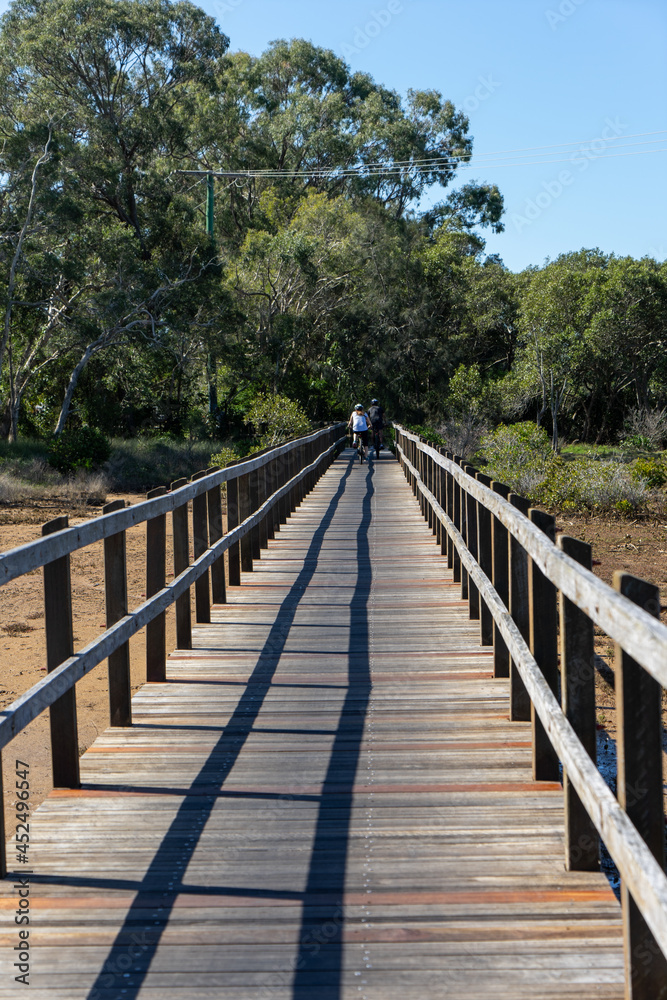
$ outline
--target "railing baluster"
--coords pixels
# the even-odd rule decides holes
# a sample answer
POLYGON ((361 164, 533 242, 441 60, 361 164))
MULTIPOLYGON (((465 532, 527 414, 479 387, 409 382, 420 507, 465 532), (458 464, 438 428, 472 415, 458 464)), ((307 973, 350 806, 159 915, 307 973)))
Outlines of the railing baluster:
MULTIPOLYGON (((615 686, 619 737, 617 741, 618 764, 617 791, 619 801, 661 868, 665 868, 665 830, 663 796, 661 685, 626 652, 616 645, 615 660, 615 686)), ((632 1000, 664 1000, 667 996, 667 960, 658 946, 626 884, 622 880, 621 893, 624 921, 624 945, 626 976, 626 990, 630 986, 632 1000)), ((616 590, 657 619, 660 615, 660 592, 658 587, 624 572, 615 572, 613 582, 616 590)))
MULTIPOLYGON (((238 526, 240 522, 239 513, 239 481, 237 477, 227 480, 227 529, 228 533, 238 526)), ((240 542, 236 542, 228 548, 228 580, 230 586, 240 586, 241 580, 240 557, 240 542)), ((239 459, 226 464, 225 468, 229 468, 239 464, 239 459)))
MULTIPOLYGON (((470 553, 474 559, 478 561, 477 508, 477 502, 471 494, 466 491, 466 515, 467 545, 470 553)), ((469 618, 476 621, 480 619, 480 600, 479 591, 476 584, 469 577, 468 584, 469 618)), ((464 462, 462 469, 470 478, 474 479, 477 471, 472 465, 464 462)))
MULTIPOLYGON (((238 477, 238 511, 239 523, 241 523, 249 517, 252 512, 250 473, 246 473, 238 477)), ((251 532, 247 532, 240 540, 241 564, 241 572, 252 572, 253 568, 253 556, 251 532)))
MULTIPOLYGON (((477 503, 478 562, 482 570, 488 578, 492 579, 493 568, 492 547, 492 515, 483 503, 477 503)), ((480 600, 480 637, 482 646, 493 646, 493 617, 485 601, 480 600)), ((489 488, 491 487, 491 478, 484 474, 477 471, 476 477, 479 482, 489 488)))
MULTIPOLYGON (((559 688, 557 590, 530 558, 529 570, 530 649, 554 695, 559 699, 559 688)), ((536 781, 560 781, 559 759, 543 726, 533 706, 531 705, 533 761, 533 776, 536 781)), ((531 521, 546 534, 552 543, 556 540, 555 517, 535 508, 530 508, 529 515, 531 521)))
MULTIPOLYGON (((447 470, 446 475, 446 508, 448 515, 453 522, 454 519, 454 478, 451 472, 447 470)), ((454 554, 456 548, 452 538, 447 534, 447 558, 448 568, 452 569, 454 564, 454 554)), ((450 452, 446 452, 446 456, 448 460, 453 461, 453 456, 450 452)))
MULTIPOLYGON (((594 633, 592 620, 561 592, 559 596, 561 658, 561 692, 563 712, 592 760, 596 761, 595 674, 594 661, 594 633)), ((597 831, 564 769, 563 778, 565 805, 566 865, 567 870, 596 871, 599 867, 599 840, 597 831)), ((558 548, 588 570, 592 569, 592 549, 588 543, 566 536, 559 536, 558 548)))
MULTIPOLYGON (((70 555, 64 555, 44 565, 44 593, 47 669, 48 674, 73 655, 73 637, 70 564, 70 555)), ((71 688, 50 706, 50 725, 53 787, 74 788, 80 787, 77 719, 75 689, 71 688)), ((42 525, 42 536, 48 535, 68 527, 68 516, 60 516, 42 525)))
MULTIPOLYGON (((126 559, 126 536, 124 530, 104 539, 106 627, 109 628, 128 613, 126 559)), ((130 654, 128 641, 113 651, 108 658, 108 677, 110 726, 115 727, 132 726, 131 705, 130 654)), ((125 507, 125 500, 119 499, 104 505, 103 515, 125 507)))
MULTIPOLYGON (((178 576, 189 567, 189 540, 188 517, 188 506, 185 502, 173 510, 172 515, 173 543, 174 575, 178 576)), ((176 620, 177 648, 182 649, 192 649, 192 641, 190 587, 181 596, 176 599, 176 620)), ((172 483, 171 488, 173 492, 187 484, 187 480, 183 478, 172 483)))
MULTIPOLYGON (((510 534, 510 602, 509 609, 513 619, 526 643, 530 642, 530 626, 528 596, 528 556, 520 542, 510 534)), ((510 720, 515 721, 529 721, 531 717, 531 702, 520 674, 515 664, 511 661, 510 668, 510 720)), ((517 494, 510 493, 508 498, 510 503, 527 517, 530 505, 527 499, 517 494)))
MULTIPOLYGON (((459 530, 467 547, 467 493, 462 485, 457 484, 457 488, 460 497, 459 501, 460 521, 460 525, 459 530)), ((460 564, 461 600, 467 600, 469 592, 469 581, 468 572, 463 564, 460 564)), ((457 456, 455 460, 462 470, 466 464, 463 458, 457 456)))
MULTIPOLYGON (((455 527, 462 534, 461 507, 461 490, 455 478, 452 475, 451 491, 452 489, 452 505, 453 515, 452 519, 455 527)), ((461 564, 460 556, 457 546, 453 545, 452 567, 453 573, 453 582, 460 583, 462 579, 463 568, 461 564)), ((458 464, 458 458, 454 456, 453 461, 458 464)))
MULTIPOLYGON (((217 485, 206 492, 210 545, 212 546, 222 538, 224 534, 221 495, 221 487, 217 485)), ((210 567, 211 583, 211 600, 214 605, 226 603, 226 593, 224 563, 224 557, 220 556, 210 567)), ((207 470, 207 475, 219 470, 218 467, 214 467, 207 470)))
MULTIPOLYGON (((195 560, 208 549, 208 526, 206 493, 204 492, 193 498, 192 505, 193 540, 193 552, 195 560)), ((196 623, 210 624, 210 600, 209 575, 208 570, 197 578, 195 582, 195 611, 196 623)), ((200 471, 191 477, 192 483, 207 475, 206 471, 200 471)))
MULTIPOLYGON (((509 610, 509 531, 495 515, 492 520, 492 579, 493 585, 504 605, 509 610)), ((510 677, 510 655, 504 639, 495 621, 493 630, 494 660, 494 677, 510 677)), ((492 490, 504 499, 508 499, 511 491, 505 484, 493 480, 491 486, 492 490)))
MULTIPOLYGON (((146 597, 150 598, 164 588, 166 581, 166 514, 160 514, 146 521, 146 597)), ((166 619, 166 612, 162 612, 146 625, 146 678, 148 682, 163 682, 166 677, 166 637, 165 633, 166 619)), ((147 493, 147 499, 163 496, 167 491, 165 487, 159 487, 147 493)))
MULTIPOLYGON (((256 469, 249 473, 248 478, 249 509, 246 516, 253 514, 257 511, 260 505, 260 470, 256 469)), ((252 561, 261 559, 260 527, 258 523, 250 531, 247 536, 249 539, 249 547, 251 555, 250 569, 252 569, 252 561)), ((257 457, 256 453, 253 457, 257 457)))

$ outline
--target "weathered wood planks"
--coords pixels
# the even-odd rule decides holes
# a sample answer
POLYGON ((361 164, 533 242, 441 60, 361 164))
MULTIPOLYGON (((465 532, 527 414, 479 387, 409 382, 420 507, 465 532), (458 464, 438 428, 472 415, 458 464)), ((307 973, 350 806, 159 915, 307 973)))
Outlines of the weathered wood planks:
MULTIPOLYGON (((338 460, 282 528, 241 586, 228 588, 226 605, 211 609, 211 624, 193 626, 193 649, 176 651, 168 663, 167 680, 146 686, 133 698, 133 728, 107 730, 81 760, 82 789, 56 790, 38 810, 32 830, 33 904, 31 998, 143 998, 376 1000, 573 998, 623 997, 623 958, 620 907, 601 874, 564 871, 562 789, 532 780, 530 723, 509 723, 509 680, 493 678, 493 655, 479 644, 479 625, 469 621, 450 570, 397 465, 384 455, 374 467, 350 465, 348 451, 338 460)), ((3 963, 13 942, 11 882, 0 893, 3 963)), ((0 998, 19 995, 4 964, 0 978, 0 998)))

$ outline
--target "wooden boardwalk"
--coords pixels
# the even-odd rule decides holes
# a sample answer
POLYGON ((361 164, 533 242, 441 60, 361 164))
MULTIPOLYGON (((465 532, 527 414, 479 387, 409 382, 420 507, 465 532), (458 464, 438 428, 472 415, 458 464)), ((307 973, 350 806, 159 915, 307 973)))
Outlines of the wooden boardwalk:
POLYGON ((31 969, 29 990, 13 981, 16 894, 9 879, 2 886, 3 929, 0 998, 29 994, 31 1000, 134 1000, 341 1000, 620 999, 624 996, 620 908, 602 875, 564 872, 562 792, 559 785, 531 782, 529 725, 508 722, 508 682, 492 678, 492 653, 479 645, 479 634, 397 464, 386 452, 373 467, 353 465, 349 449, 330 468, 225 604, 212 610, 212 624, 195 626, 193 651, 177 651, 169 658, 167 683, 146 685, 133 699, 134 727, 107 731, 81 759, 82 790, 53 792, 34 815, 31 827, 31 969))

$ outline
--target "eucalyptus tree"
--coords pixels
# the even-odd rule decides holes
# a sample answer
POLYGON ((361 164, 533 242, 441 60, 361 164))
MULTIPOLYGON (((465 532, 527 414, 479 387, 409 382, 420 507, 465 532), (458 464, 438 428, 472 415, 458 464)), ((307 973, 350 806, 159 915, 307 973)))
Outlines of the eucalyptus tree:
MULTIPOLYGON (((48 360, 43 351, 31 349, 27 332, 31 325, 49 328, 56 300, 59 352, 72 355, 71 391, 90 357, 138 331, 154 331, 162 322, 166 303, 180 296, 184 283, 206 280, 207 271, 218 266, 213 249, 202 241, 195 206, 177 181, 170 181, 171 158, 188 145, 187 126, 195 85, 216 89, 216 66, 229 44, 212 19, 191 3, 148 0, 17 0, 2 20, 0 42, 0 130, 6 156, 22 143, 24 134, 52 128, 50 171, 42 171, 44 182, 39 198, 39 224, 28 259, 24 242, 13 288, 7 284, 7 307, 13 311, 7 343, 17 340, 15 353, 36 366, 48 360), (18 285, 35 283, 41 275, 42 285, 28 300, 18 285), (40 253, 50 259, 51 268, 34 266, 40 253), (27 315, 30 308, 41 314, 37 323, 27 315), (17 313, 18 298, 25 303, 17 313)), ((20 192, 11 170, 4 175, 7 197, 16 204, 16 217, 36 210, 20 206, 20 192)), ((65 398, 57 428, 61 429, 71 392, 65 398)), ((17 392, 10 387, 10 409, 15 411, 17 392)))

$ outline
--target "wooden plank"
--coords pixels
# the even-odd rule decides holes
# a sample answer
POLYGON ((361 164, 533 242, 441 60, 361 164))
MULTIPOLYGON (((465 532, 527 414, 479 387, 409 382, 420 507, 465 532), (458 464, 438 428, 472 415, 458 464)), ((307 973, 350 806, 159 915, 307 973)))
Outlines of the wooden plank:
MULTIPOLYGON (((617 743, 618 765, 618 799, 661 868, 665 869, 665 827, 663 797, 662 741, 663 735, 661 712, 662 691, 659 683, 617 645, 615 657, 615 685, 619 735, 617 743)), ((621 888, 624 917, 624 943, 627 995, 632 1000, 664 1000, 667 996, 667 962, 629 890, 627 883, 623 882, 621 888)), ((614 574, 614 586, 623 595, 656 617, 660 616, 660 591, 658 587, 629 574, 618 572, 614 574)))
MULTIPOLYGON (((164 587, 166 580, 166 514, 159 514, 146 522, 146 597, 150 598, 164 587)), ((150 682, 164 681, 166 674, 166 624, 165 613, 163 612, 146 624, 146 679, 150 682)), ((158 487, 147 494, 148 499, 164 495, 166 491, 166 487, 158 487)))
MULTIPOLYGON (((595 680, 593 626, 591 620, 561 593, 560 598, 561 684, 563 710, 583 747, 594 763, 596 758, 595 680)), ((597 832, 585 806, 570 782, 565 768, 563 779, 564 786, 566 819, 566 866, 572 870, 596 870, 599 866, 599 843, 597 832)), ((587 568, 592 567, 592 550, 589 544, 562 534, 558 540, 559 548, 587 568)))
MULTIPOLYGON (((190 561, 188 517, 188 507, 186 503, 172 511, 172 519, 174 575, 177 577, 188 568, 190 561)), ((192 637, 190 591, 189 587, 183 594, 176 599, 176 624, 177 644, 180 649, 190 649, 192 645, 192 637)), ((172 491, 178 490, 187 483, 185 479, 181 479, 171 484, 172 491)))
MULTIPOLYGON (((43 566, 47 670, 50 674, 73 654, 73 639, 71 593, 70 564, 69 555, 64 555, 43 566)), ((52 767, 52 778, 54 787, 79 787, 78 734, 75 691, 71 690, 64 693, 50 708, 50 724, 52 767)), ((68 518, 63 516, 51 520, 42 526, 42 536, 65 530, 68 526, 68 518)))
MULTIPOLYGON (((530 649, 554 695, 558 698, 560 686, 559 678, 557 597, 556 589, 531 559, 529 563, 529 595, 530 649)), ((533 735, 533 776, 536 780, 559 781, 559 760, 533 706, 531 704, 531 719, 533 735)), ((556 535, 555 517, 533 507, 529 512, 530 519, 554 543, 556 535)))
MULTIPOLYGON (((192 500, 193 551, 195 560, 205 553, 209 545, 207 494, 200 494, 192 500)), ((199 576, 195 583, 195 615, 197 623, 210 623, 210 598, 209 575, 208 570, 199 576)), ((200 480, 208 475, 205 469, 191 476, 191 481, 200 480)))
MULTIPOLYGON (((397 462, 375 462, 372 478, 343 452, 263 553, 248 585, 229 588, 227 606, 193 629, 193 649, 169 659, 166 683, 145 686, 134 698, 135 729, 107 731, 82 758, 83 789, 54 793, 39 807, 31 833, 36 871, 50 875, 33 886, 36 944, 42 957, 31 975, 31 996, 113 996, 119 985, 142 998, 275 997, 330 1000, 368 995, 386 998, 578 998, 623 996, 620 909, 601 874, 563 872, 560 786, 532 780, 529 724, 507 721, 508 681, 491 678, 491 657, 460 601, 444 556, 410 495, 397 462), (116 982, 103 985, 118 958, 131 961, 116 982), (144 935, 147 949, 130 953, 133 935, 144 935)), ((0 906, 15 907, 10 885, 0 886, 0 906)))
MULTIPOLYGON (((108 628, 124 617, 128 612, 125 532, 120 532, 104 539, 104 547, 106 624, 108 628)), ((108 657, 108 670, 110 726, 130 726, 132 721, 131 705, 130 662, 129 643, 125 642, 108 657)), ((117 509, 124 509, 125 500, 116 500, 104 506, 103 513, 107 514, 117 509)))

